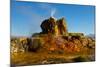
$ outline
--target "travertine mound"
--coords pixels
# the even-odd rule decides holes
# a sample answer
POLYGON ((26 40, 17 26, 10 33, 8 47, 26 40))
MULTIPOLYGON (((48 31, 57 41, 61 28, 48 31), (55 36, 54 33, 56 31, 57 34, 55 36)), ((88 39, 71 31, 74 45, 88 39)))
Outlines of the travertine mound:
POLYGON ((25 37, 15 38, 11 38, 11 52, 22 52, 31 51, 35 52, 39 51, 54 52, 61 52, 59 53, 68 52, 75 52, 73 51, 77 52, 81 51, 85 49, 88 49, 95 48, 95 40, 89 37, 84 36, 84 34, 82 33, 68 33, 68 31, 65 19, 63 18, 56 20, 55 18, 51 17, 50 18, 43 21, 40 26, 42 30, 42 32, 33 34, 32 37, 29 38, 25 37))

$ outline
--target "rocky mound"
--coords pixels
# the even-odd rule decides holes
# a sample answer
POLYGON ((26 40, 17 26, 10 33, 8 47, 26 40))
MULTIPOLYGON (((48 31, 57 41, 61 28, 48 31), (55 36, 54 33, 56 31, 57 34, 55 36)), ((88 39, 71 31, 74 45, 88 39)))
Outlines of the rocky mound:
POLYGON ((67 52, 79 52, 83 50, 84 49, 93 49, 95 46, 95 40, 91 38, 84 36, 84 34, 82 33, 68 33, 67 26, 64 18, 63 18, 56 20, 54 18, 50 17, 50 18, 43 21, 40 26, 42 30, 42 32, 33 34, 32 37, 29 38, 25 37, 21 38, 23 37, 19 38, 11 38, 11 52, 23 52, 30 51, 34 52, 45 51, 49 53, 52 52, 56 52, 60 53, 67 52))

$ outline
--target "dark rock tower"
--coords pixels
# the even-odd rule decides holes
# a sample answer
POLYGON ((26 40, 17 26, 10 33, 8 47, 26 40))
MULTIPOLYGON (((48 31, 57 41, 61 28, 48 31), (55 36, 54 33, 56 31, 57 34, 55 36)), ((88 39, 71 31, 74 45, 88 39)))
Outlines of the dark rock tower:
POLYGON ((50 33, 56 35, 67 35, 68 33, 65 20, 66 19, 62 18, 58 20, 54 19, 56 18, 51 17, 48 19, 44 20, 40 26, 41 26, 42 32, 42 33, 46 34, 50 33))
POLYGON ((42 33, 46 33, 44 34, 48 33, 52 33, 52 34, 56 33, 55 30, 56 20, 54 18, 50 17, 49 19, 44 20, 40 26, 41 26, 42 32, 42 33))

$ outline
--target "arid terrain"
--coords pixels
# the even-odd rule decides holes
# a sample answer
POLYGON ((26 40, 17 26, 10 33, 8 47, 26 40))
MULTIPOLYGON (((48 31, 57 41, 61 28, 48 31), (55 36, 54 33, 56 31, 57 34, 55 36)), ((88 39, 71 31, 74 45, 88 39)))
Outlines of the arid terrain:
POLYGON ((90 37, 86 36, 82 33, 69 33, 68 31, 66 22, 64 18, 58 19, 60 20, 55 20, 55 19, 51 17, 48 19, 44 20, 40 26, 42 30, 43 31, 39 33, 35 33, 30 37, 11 37, 11 65, 14 66, 31 65, 49 64, 68 63, 77 62, 82 62, 95 61, 95 38, 90 37))

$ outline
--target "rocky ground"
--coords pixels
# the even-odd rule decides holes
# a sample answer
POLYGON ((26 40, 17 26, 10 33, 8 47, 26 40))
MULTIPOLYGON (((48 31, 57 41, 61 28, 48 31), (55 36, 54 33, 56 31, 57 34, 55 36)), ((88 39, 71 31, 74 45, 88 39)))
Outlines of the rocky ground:
POLYGON ((32 65, 47 64, 65 63, 78 62, 83 62, 94 61, 95 59, 95 43, 94 43, 95 41, 90 38, 83 37, 79 39, 75 38, 74 39, 70 38, 66 38, 61 36, 57 37, 59 36, 52 36, 48 35, 42 36, 38 35, 40 36, 35 36, 31 39, 28 39, 30 40, 29 42, 31 43, 28 43, 28 40, 27 38, 18 38, 12 39, 11 46, 12 44, 11 48, 12 52, 11 50, 11 64, 14 65, 32 65), (15 47, 14 45, 15 43, 15 47))
POLYGON ((11 62, 13 66, 17 66, 28 65, 34 65, 47 64, 51 64, 66 63, 81 62, 88 62, 96 60, 95 59, 95 58, 94 54, 84 53, 85 54, 81 53, 62 53, 64 54, 56 53, 49 53, 41 52, 35 53, 31 52, 27 52, 25 53, 14 53, 11 58, 11 62))

